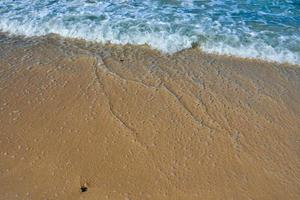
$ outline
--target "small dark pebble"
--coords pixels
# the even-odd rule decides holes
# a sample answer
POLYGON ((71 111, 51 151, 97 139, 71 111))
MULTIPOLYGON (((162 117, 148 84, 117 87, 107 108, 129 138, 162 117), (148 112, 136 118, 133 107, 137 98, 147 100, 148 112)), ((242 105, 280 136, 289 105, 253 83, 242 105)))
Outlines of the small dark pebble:
POLYGON ((83 192, 87 192, 88 188, 85 186, 81 186, 80 190, 83 194, 83 192))

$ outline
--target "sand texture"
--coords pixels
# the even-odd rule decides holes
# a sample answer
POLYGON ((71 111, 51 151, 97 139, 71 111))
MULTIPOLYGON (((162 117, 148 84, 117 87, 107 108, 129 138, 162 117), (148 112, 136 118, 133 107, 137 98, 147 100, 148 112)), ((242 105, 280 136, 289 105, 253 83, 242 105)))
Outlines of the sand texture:
POLYGON ((0 200, 45 200, 103 200, 107 199, 118 200, 240 200, 295 200, 300 199, 300 67, 205 54, 196 49, 191 49, 172 55, 163 55, 144 46, 125 46, 86 44, 82 41, 69 41, 53 36, 32 39, 11 38, 1 35, 0 42, 0 200), (81 192, 81 187, 85 187, 86 192, 81 192))

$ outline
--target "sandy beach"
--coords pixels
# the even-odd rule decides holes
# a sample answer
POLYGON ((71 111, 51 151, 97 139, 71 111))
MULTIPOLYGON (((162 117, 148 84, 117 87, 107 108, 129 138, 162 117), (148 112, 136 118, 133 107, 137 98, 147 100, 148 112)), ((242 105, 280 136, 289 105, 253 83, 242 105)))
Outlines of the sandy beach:
POLYGON ((296 66, 206 54, 197 49, 189 49, 170 55, 164 55, 146 46, 118 45, 103 45, 77 40, 63 39, 55 35, 34 38, 10 37, 0 33, 0 200, 20 199, 25 200, 65 200, 69 199, 96 200, 108 199, 117 200, 234 200, 281 200, 285 199, 294 200, 300 199, 300 67, 296 66))

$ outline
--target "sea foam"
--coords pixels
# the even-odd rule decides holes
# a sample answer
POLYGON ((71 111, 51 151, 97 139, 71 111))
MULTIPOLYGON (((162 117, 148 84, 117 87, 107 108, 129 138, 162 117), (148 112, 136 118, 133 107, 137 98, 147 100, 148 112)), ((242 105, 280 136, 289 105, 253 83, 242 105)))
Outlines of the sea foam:
POLYGON ((289 1, 277 2, 250 0, 245 3, 230 0, 225 2, 213 0, 196 1, 190 0, 181 1, 161 0, 126 0, 67 0, 56 1, 50 0, 39 0, 35 1, 25 0, 2 0, 0 4, 0 30, 14 34, 29 36, 40 36, 55 33, 65 37, 77 38, 104 43, 109 42, 117 44, 146 44, 165 53, 173 53, 190 47, 194 44, 198 44, 199 48, 206 52, 250 58, 254 58, 284 63, 300 64, 300 5, 289 1))

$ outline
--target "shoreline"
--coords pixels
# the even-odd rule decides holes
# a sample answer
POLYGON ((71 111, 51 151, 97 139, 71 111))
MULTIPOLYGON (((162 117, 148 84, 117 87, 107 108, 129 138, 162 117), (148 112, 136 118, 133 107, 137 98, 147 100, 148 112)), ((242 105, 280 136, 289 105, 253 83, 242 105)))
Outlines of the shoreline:
POLYGON ((182 52, 193 50, 197 50, 201 54, 227 59, 234 59, 238 60, 242 62, 251 62, 251 61, 263 64, 264 63, 283 66, 300 67, 300 64, 293 63, 287 62, 282 62, 274 61, 266 59, 250 57, 246 57, 226 54, 222 54, 211 52, 206 52, 203 50, 198 46, 193 46, 189 48, 183 49, 179 51, 172 53, 165 53, 157 49, 153 48, 147 44, 139 44, 141 45, 133 44, 116 44, 109 42, 103 43, 96 41, 86 40, 82 38, 75 38, 65 37, 55 33, 39 36, 33 36, 17 35, 13 33, 5 32, 1 32, 0 30, 0 35, 4 35, 5 38, 13 38, 21 40, 28 40, 30 41, 47 39, 47 38, 51 39, 55 39, 65 41, 72 44, 72 43, 76 44, 77 43, 84 46, 86 45, 97 46, 100 48, 111 47, 115 46, 116 47, 129 46, 139 48, 148 48, 149 51, 154 51, 159 53, 164 56, 173 56, 181 53, 182 52))
POLYGON ((151 200, 186 199, 290 199, 300 199, 300 125, 300 68, 296 66, 207 54, 195 49, 190 49, 171 55, 164 55, 145 46, 89 44, 80 40, 69 40, 54 36, 36 38, 8 37, 0 34, 0 176, 2 185, 0 189, 0 199, 97 199, 130 200, 147 199, 151 200))

